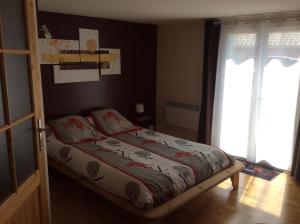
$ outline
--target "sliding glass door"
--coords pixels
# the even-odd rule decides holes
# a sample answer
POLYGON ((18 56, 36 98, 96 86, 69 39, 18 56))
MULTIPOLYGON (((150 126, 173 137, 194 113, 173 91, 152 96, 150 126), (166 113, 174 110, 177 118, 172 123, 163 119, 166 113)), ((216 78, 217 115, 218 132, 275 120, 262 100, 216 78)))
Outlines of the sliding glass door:
POLYGON ((233 155, 245 158, 253 162, 263 162, 279 168, 290 169, 294 139, 295 121, 297 119, 298 109, 297 105, 299 93, 300 63, 300 21, 289 22, 277 21, 273 22, 263 21, 250 24, 223 26, 220 44, 213 124, 213 143, 233 155))
POLYGON ((297 30, 274 29, 268 32, 268 38, 264 58, 264 65, 262 75, 261 95, 259 105, 256 147, 256 161, 266 160, 270 163, 285 169, 289 169, 291 161, 293 145, 295 119, 297 110, 297 101, 299 88, 300 66, 300 28, 297 30))

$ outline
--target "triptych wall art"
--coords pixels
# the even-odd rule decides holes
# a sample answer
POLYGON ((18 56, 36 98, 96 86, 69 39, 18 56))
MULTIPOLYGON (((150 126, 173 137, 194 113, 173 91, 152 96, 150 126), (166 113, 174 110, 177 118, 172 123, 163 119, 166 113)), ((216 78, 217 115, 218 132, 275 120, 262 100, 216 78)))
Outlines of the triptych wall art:
POLYGON ((87 29, 79 28, 79 40, 46 39, 39 39, 39 48, 40 64, 52 64, 54 73, 54 82, 57 83, 81 82, 98 81, 101 75, 110 75, 121 74, 121 60, 120 49, 99 48, 99 35, 98 30, 87 29))

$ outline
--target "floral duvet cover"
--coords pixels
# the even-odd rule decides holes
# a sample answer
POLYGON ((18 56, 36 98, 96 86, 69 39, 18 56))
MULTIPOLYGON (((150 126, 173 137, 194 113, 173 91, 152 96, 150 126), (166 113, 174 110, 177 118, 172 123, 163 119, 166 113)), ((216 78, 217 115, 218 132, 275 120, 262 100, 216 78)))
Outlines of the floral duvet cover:
POLYGON ((85 143, 67 144, 57 139, 55 135, 50 130, 47 135, 47 144, 48 156, 63 164, 75 172, 89 179, 102 188, 114 194, 131 201, 138 207, 148 209, 155 207, 175 197, 204 180, 210 177, 233 164, 233 159, 222 151, 214 147, 185 140, 176 138, 171 136, 145 129, 140 129, 93 141, 85 143))

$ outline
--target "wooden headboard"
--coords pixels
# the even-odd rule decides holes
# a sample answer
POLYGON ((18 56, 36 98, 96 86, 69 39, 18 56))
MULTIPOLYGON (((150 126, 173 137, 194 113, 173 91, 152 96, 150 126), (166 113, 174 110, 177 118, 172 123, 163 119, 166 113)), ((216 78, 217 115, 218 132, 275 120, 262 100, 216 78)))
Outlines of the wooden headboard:
POLYGON ((126 116, 131 116, 134 112, 134 108, 136 103, 140 102, 144 103, 146 112, 155 119, 156 76, 156 26, 112 20, 46 12, 39 12, 38 17, 39 25, 46 24, 51 34, 53 39, 69 39, 78 40, 78 28, 98 29, 100 37, 100 47, 107 48, 117 48, 121 49, 121 75, 101 76, 100 81, 94 82, 73 83, 61 84, 54 84, 53 75, 53 65, 42 65, 41 67, 45 116, 46 120, 72 114, 85 114, 92 110, 103 107, 114 108, 126 116))

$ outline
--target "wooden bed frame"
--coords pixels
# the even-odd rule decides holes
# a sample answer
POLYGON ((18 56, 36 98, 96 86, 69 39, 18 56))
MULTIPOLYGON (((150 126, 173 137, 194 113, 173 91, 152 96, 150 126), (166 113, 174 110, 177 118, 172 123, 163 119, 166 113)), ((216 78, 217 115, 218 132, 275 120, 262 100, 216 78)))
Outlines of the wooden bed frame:
POLYGON ((190 200, 198 196, 212 188, 230 177, 232 183, 233 189, 237 190, 239 186, 239 175, 240 171, 245 167, 241 162, 237 161, 233 165, 210 178, 193 187, 185 192, 153 209, 149 210, 141 209, 135 206, 129 201, 113 194, 101 188, 94 183, 88 179, 82 176, 77 174, 69 168, 58 162, 57 162, 50 158, 48 158, 49 165, 66 175, 80 183, 98 194, 104 198, 108 200, 117 205, 128 212, 136 216, 140 219, 142 223, 163 223, 163 218, 186 203, 190 200))

